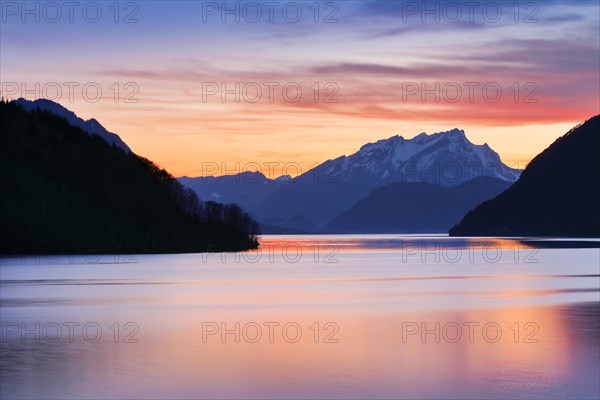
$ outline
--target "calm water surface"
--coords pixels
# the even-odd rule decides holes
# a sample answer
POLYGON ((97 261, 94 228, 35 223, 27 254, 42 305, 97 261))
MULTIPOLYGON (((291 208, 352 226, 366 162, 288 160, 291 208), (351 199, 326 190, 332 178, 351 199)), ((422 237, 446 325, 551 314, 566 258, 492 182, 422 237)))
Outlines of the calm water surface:
POLYGON ((12 257, 0 259, 0 397, 5 398, 557 398, 598 398, 600 369, 600 252, 597 241, 516 239, 459 239, 442 236, 346 235, 342 236, 264 236, 260 250, 241 254, 217 254, 12 257))

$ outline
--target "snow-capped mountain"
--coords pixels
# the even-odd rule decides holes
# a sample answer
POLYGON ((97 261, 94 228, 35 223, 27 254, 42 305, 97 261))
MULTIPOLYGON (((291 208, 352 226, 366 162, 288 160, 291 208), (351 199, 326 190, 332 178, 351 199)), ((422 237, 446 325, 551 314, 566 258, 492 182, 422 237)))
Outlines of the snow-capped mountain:
POLYGON ((194 189, 201 198, 236 203, 248 210, 260 221, 276 226, 276 221, 304 221, 302 227, 297 225, 284 225, 293 229, 301 229, 312 224, 321 227, 377 188, 397 182, 421 182, 447 187, 455 186, 474 181, 501 182, 511 184, 518 179, 520 172, 503 164, 498 154, 487 145, 475 145, 468 140, 463 131, 456 129, 429 135, 423 133, 411 139, 395 136, 362 146, 356 153, 330 160, 292 179, 288 177, 269 179, 260 174, 249 179, 243 174, 221 177, 180 178, 181 183, 194 189))
POLYGON ((343 156, 319 165, 318 175, 326 179, 348 181, 359 178, 367 178, 378 184, 393 182, 424 182, 433 183, 443 186, 454 186, 481 177, 488 177, 512 183, 518 179, 520 172, 503 164, 498 154, 491 149, 487 144, 475 145, 466 138, 464 131, 456 129, 450 131, 431 134, 421 133, 410 140, 398 135, 362 146, 359 151, 349 156, 343 156))
POLYGON ((71 111, 59 104, 50 100, 44 99, 38 99, 33 101, 20 98, 14 101, 21 106, 27 111, 38 109, 49 112, 55 115, 65 118, 71 125, 79 127, 91 135, 94 134, 102 138, 111 145, 113 144, 127 152, 132 151, 118 135, 107 130, 95 119, 84 120, 71 111))

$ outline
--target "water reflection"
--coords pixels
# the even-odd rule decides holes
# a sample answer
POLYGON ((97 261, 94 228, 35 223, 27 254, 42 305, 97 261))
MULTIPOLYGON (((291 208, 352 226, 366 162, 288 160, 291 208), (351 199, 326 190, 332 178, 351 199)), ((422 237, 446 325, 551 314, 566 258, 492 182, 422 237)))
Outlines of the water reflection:
POLYGON ((397 243, 427 243, 430 247, 454 242, 449 238, 385 237, 272 237, 265 244, 278 243, 272 257, 252 262, 230 255, 167 255, 137 256, 138 263, 105 264, 8 260, 0 264, 0 319, 3 328, 0 343, 0 387, 3 398, 478 398, 598 398, 600 288, 597 249, 527 247, 527 255, 534 251, 535 262, 526 262, 523 253, 516 259, 510 246, 522 245, 521 241, 489 239, 464 240, 460 246, 485 249, 494 244, 509 252, 495 262, 481 253, 455 261, 401 246, 397 243), (310 246, 323 248, 331 242, 341 244, 334 259, 315 258, 310 246), (281 251, 293 245, 307 250, 296 262, 285 257, 281 251), (62 335, 55 335, 57 323, 62 335))
MULTIPOLYGON (((573 239, 551 238, 504 238, 482 237, 450 237, 446 235, 408 235, 386 234, 362 235, 347 234, 349 235, 321 235, 317 237, 309 235, 265 235, 260 239, 262 251, 300 248, 308 253, 316 251, 319 247, 329 249, 333 247, 347 251, 391 250, 410 251, 416 249, 491 249, 496 248, 506 250, 520 250, 538 248, 600 248, 600 239, 573 239)), ((249 251, 254 252, 261 251, 260 249, 249 251)))
POLYGON ((351 312, 338 312, 334 310, 287 310, 283 312, 251 312, 197 309, 141 310, 134 315, 140 326, 139 343, 114 343, 112 335, 97 343, 88 343, 80 338, 72 343, 66 340, 56 343, 25 341, 10 339, 2 343, 1 384, 5 397, 141 397, 146 398, 187 397, 303 398, 307 397, 376 398, 489 398, 509 396, 513 398, 589 398, 598 393, 598 316, 598 303, 566 307, 503 308, 481 311, 468 310, 440 313, 351 312), (261 338, 255 342, 256 334, 242 331, 245 326, 266 323, 277 324, 271 343, 265 328, 261 338), (213 322, 230 331, 224 338, 219 332, 202 340, 206 322, 213 322), (292 322, 301 328, 303 334, 297 342, 295 332, 284 337, 281 327, 292 322), (418 326, 419 332, 406 335, 408 325, 418 326), (335 332, 335 342, 325 342, 324 336, 335 332), (337 330, 323 328, 327 321, 335 323, 337 330), (319 323, 320 338, 315 337, 315 322, 319 323), (459 339, 454 326, 462 326, 462 335, 459 339))

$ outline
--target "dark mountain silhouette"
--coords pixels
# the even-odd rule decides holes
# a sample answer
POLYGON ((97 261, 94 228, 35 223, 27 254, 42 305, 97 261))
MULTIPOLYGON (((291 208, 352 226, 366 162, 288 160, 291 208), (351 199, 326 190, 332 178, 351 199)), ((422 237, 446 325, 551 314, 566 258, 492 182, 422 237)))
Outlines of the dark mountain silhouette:
POLYGON ((354 154, 329 160, 292 179, 270 179, 259 173, 245 173, 221 177, 180 178, 181 182, 194 190, 202 198, 237 203, 262 223, 304 231, 319 230, 334 218, 376 189, 397 182, 424 182, 444 186, 456 186, 479 177, 491 177, 510 183, 515 182, 521 172, 504 165, 497 154, 487 144, 475 145, 469 141, 462 130, 455 129, 430 135, 423 133, 411 139, 395 136, 364 145, 354 154))
POLYGON ((64 118, 73 126, 79 127, 85 131, 90 135, 95 135, 102 138, 112 145, 113 144, 127 152, 132 151, 128 146, 117 134, 110 132, 99 123, 96 119, 84 120, 80 118, 73 112, 64 107, 60 104, 47 99, 39 99, 31 101, 21 98, 14 101, 26 111, 32 111, 38 109, 49 112, 53 114, 64 118))
POLYGON ((493 178, 479 178, 457 186, 445 187, 429 183, 399 182, 375 190, 363 199, 337 217, 324 228, 324 232, 331 233, 446 233, 449 227, 455 224, 470 210, 483 201, 493 198, 508 188, 510 183, 493 178))
POLYGON ((551 236, 600 237, 600 116, 595 116, 558 139, 553 144, 532 160, 516 183, 497 197, 482 204, 466 215, 462 221, 450 230, 451 236, 551 236))
POLYGON ((0 105, 0 254, 52 253, 158 253, 244 250, 257 247, 257 224, 237 206, 200 201, 193 191, 186 189, 164 170, 144 158, 123 150, 113 142, 111 146, 102 138, 70 124, 66 119, 38 109, 28 112, 15 102, 9 103, 2 101, 0 105))

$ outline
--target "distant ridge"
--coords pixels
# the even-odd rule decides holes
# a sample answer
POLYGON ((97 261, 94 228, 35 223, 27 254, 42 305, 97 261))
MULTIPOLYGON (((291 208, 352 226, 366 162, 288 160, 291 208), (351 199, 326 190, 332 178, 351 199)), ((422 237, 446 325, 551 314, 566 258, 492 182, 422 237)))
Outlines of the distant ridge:
POLYGON ((483 201, 491 199, 508 188, 511 184, 502 180, 479 177, 475 180, 451 187, 445 187, 429 183, 403 182, 395 183, 376 189, 365 198, 360 200, 350 208, 339 215, 322 230, 327 233, 446 233, 450 227, 457 223, 465 214, 483 201))

